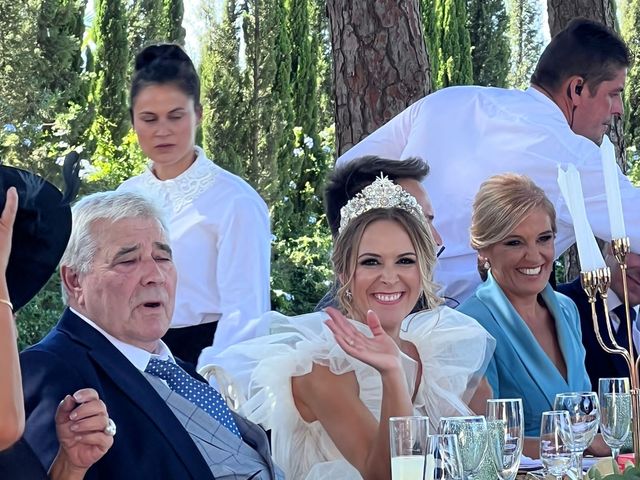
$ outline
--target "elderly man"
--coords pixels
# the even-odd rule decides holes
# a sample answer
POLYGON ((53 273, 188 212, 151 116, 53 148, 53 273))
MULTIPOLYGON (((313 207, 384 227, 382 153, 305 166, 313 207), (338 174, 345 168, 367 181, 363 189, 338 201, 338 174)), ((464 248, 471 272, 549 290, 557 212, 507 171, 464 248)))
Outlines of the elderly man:
MULTIPOLYGON (((603 25, 584 19, 576 19, 555 36, 542 54, 532 78, 531 87, 524 91, 479 87, 455 87, 442 89, 415 103, 355 146, 338 159, 338 165, 366 155, 374 154, 392 158, 422 157, 430 163, 431 173, 423 183, 431 196, 438 218, 436 225, 446 241, 447 247, 439 259, 435 279, 445 287, 445 295, 461 301, 470 296, 479 282, 476 254, 470 247, 469 234, 473 198, 481 183, 492 175, 510 171, 528 175, 544 190, 556 208, 558 216, 556 251, 558 256, 574 242, 572 220, 557 186, 557 165, 575 164, 582 176, 587 211, 596 236, 610 240, 609 222, 602 175, 600 145, 612 119, 623 112, 621 96, 630 59, 629 51, 621 39, 603 25)), ((619 178, 632 249, 640 249, 640 192, 620 173, 619 178)), ((606 148, 612 148, 608 138, 606 148)))
MULTIPOLYGON (((558 285, 557 290, 571 298, 577 305, 581 319, 582 341, 586 351, 585 365, 590 378, 593 390, 597 389, 599 378, 612 377, 629 377, 629 370, 625 361, 620 355, 611 355, 602 349, 595 334, 591 309, 587 296, 577 278, 573 282, 558 285)), ((626 318, 622 272, 607 243, 605 250, 605 261, 611 272, 611 281, 608 297, 608 309, 617 343, 625 348, 629 347, 628 333, 626 326, 626 318)), ((631 253, 627 256, 627 279, 630 319, 632 323, 632 339, 636 352, 640 343, 640 331, 636 325, 637 307, 640 303, 640 255, 631 253)), ((599 327, 603 337, 609 344, 603 304, 599 297, 596 304, 599 327)))
POLYGON ((93 387, 100 395, 118 429, 112 449, 89 470, 86 478, 197 479, 271 479, 280 475, 271 459, 267 438, 264 431, 231 412, 220 395, 189 367, 174 358, 161 339, 169 326, 174 307, 176 276, 165 224, 155 206, 141 196, 131 193, 108 192, 87 196, 74 207, 72 235, 60 265, 61 278, 68 307, 57 325, 47 337, 21 354, 27 419, 25 437, 45 466, 50 464, 57 448, 53 418, 57 404, 65 393, 83 387, 93 387))

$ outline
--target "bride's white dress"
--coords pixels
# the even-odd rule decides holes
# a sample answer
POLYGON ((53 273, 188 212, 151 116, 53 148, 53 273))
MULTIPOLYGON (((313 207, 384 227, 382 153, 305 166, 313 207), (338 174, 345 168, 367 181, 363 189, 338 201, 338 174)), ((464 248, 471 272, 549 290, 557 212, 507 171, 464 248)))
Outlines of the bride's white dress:
MULTIPOLYGON (((332 333, 323 322, 329 315, 320 312, 293 317, 288 317, 269 311, 270 334, 237 344, 220 353, 205 348, 199 360, 199 370, 229 398, 235 399, 240 414, 272 431, 272 450, 275 461, 284 471, 287 479, 326 480, 361 480, 360 473, 345 460, 319 422, 307 423, 300 417, 292 396, 291 377, 308 374, 314 363, 326 366, 336 375, 354 371, 360 388, 360 399, 377 419, 380 415, 382 391, 380 375, 376 370, 345 353, 337 344, 332 333)), ((403 323, 401 338, 416 345, 422 364, 422 376, 414 403, 415 413, 429 416, 433 431, 440 417, 469 414, 466 404, 471 397, 493 352, 495 341, 475 320, 445 306, 409 316, 403 323)), ((413 391, 418 370, 416 362, 403 354, 402 359, 409 392, 413 391)), ((354 326, 371 336, 367 326, 354 321, 354 326)))

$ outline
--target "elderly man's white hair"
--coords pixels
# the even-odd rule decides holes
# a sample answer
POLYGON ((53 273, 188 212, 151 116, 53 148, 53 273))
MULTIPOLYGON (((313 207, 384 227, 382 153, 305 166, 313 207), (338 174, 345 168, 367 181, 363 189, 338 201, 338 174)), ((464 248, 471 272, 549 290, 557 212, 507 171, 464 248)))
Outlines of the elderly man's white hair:
MULTIPOLYGON (((138 193, 113 191, 90 194, 76 203, 72 209, 72 230, 66 250, 60 262, 60 266, 65 266, 73 270, 77 273, 85 273, 90 270, 97 248, 97 242, 93 237, 92 226, 95 222, 104 220, 114 223, 120 220, 135 218, 157 220, 168 240, 168 231, 167 224, 162 210, 153 200, 138 193)), ((63 285, 63 296, 66 304, 68 298, 67 293, 63 285)))

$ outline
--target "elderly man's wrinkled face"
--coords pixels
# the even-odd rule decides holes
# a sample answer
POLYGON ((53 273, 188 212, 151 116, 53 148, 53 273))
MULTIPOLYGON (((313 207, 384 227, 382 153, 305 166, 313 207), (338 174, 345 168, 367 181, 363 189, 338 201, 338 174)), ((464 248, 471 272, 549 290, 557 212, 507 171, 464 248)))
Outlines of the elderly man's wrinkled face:
POLYGON ((92 225, 91 233, 97 244, 97 249, 89 272, 77 275, 77 289, 69 303, 110 334, 126 343, 137 346, 151 352, 155 351, 158 341, 166 332, 169 327, 174 308, 176 280, 177 276, 168 242, 158 221, 154 219, 130 218, 114 222, 98 221, 92 225))

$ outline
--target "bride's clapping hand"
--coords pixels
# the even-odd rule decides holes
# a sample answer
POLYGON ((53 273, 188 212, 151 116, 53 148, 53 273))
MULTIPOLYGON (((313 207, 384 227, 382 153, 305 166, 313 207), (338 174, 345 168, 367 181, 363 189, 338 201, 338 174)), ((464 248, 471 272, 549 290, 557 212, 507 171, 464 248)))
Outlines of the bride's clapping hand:
POLYGON ((373 335, 371 338, 361 332, 340 312, 336 308, 328 307, 325 311, 331 317, 324 322, 334 335, 337 342, 344 351, 355 358, 371 366, 382 373, 389 372, 400 368, 400 351, 398 346, 395 342, 382 328, 378 316, 372 310, 368 310, 366 321, 373 335))

